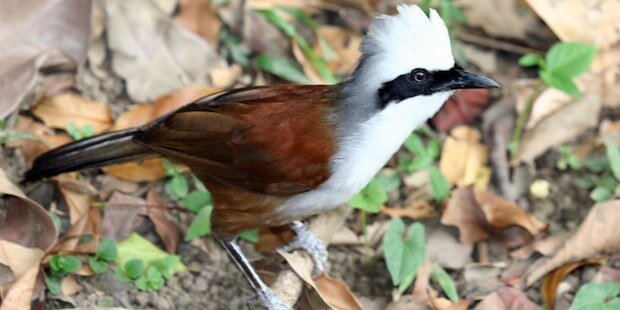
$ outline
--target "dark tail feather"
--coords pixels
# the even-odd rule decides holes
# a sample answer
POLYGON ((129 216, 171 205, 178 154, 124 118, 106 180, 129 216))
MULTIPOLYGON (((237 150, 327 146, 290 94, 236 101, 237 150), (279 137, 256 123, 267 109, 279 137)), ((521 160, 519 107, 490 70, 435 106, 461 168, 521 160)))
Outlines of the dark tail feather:
POLYGON ((41 178, 48 177, 61 173, 125 162, 145 157, 152 153, 149 149, 133 141, 133 137, 137 130, 136 128, 103 134, 87 139, 71 143, 52 150, 38 157, 35 161, 32 168, 26 173, 25 182, 36 180, 41 178))

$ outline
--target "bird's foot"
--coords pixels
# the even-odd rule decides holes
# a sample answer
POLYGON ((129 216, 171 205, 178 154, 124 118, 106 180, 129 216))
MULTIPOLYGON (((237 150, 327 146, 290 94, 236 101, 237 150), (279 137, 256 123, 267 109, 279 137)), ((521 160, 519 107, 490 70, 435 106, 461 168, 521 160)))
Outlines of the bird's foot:
POLYGON ((278 251, 288 252, 299 249, 305 250, 312 258, 314 262, 313 277, 318 277, 324 272, 328 257, 328 253, 325 246, 317 236, 309 230, 307 228, 301 221, 296 221, 291 224, 292 229, 296 234, 296 238, 293 242, 278 248, 278 251))
POLYGON ((273 310, 288 310, 293 308, 285 302, 277 297, 273 291, 268 288, 258 289, 256 297, 250 299, 250 308, 257 308, 257 306, 262 306, 268 309, 273 310))

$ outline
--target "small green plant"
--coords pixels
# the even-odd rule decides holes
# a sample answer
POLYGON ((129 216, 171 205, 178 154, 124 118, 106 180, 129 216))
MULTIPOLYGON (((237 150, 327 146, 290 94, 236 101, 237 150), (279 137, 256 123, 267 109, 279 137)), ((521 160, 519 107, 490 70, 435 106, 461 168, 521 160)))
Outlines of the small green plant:
POLYGON ((81 268, 82 264, 80 260, 77 257, 69 255, 65 256, 61 256, 56 254, 51 257, 49 264, 50 268, 50 275, 46 278, 45 282, 48 289, 52 294, 57 295, 61 293, 61 279, 66 276, 74 273, 81 268))
POLYGON ((113 262, 117 255, 117 251, 115 242, 111 239, 101 239, 99 243, 97 253, 93 256, 89 256, 88 261, 89 267, 92 269, 94 273, 99 274, 105 273, 108 269, 110 262, 113 262))
POLYGON ((574 42, 561 42, 554 44, 544 57, 537 54, 527 54, 519 59, 519 65, 527 67, 531 67, 535 66, 539 67, 539 72, 540 81, 535 85, 534 90, 527 100, 525 107, 518 117, 517 121, 509 147, 512 159, 516 156, 521 138, 522 132, 532 110, 534 102, 544 85, 550 86, 564 92, 573 97, 577 98, 582 95, 572 79, 586 72, 590 66, 598 50, 596 46, 574 42))
POLYGON ((22 139, 41 142, 45 144, 50 147, 54 147, 50 142, 45 140, 41 139, 33 134, 15 131, 10 130, 6 130, 6 120, 0 120, 0 147, 12 141, 22 139))
POLYGON ((435 264, 432 270, 432 277, 439 285, 442 289, 446 296, 454 303, 459 302, 458 292, 454 283, 454 282, 447 272, 439 265, 435 264))
POLYGON ((402 219, 398 218, 393 218, 386 232, 383 237, 383 242, 385 261, 393 283, 394 285, 399 287, 399 292, 402 293, 410 286, 414 279, 420 266, 424 262, 426 250, 425 243, 425 235, 424 226, 417 222, 410 225, 408 229, 402 219))
POLYGON ((560 155, 559 159, 556 163, 556 167, 563 172, 569 168, 573 170, 579 170, 583 168, 584 163, 579 157, 575 155, 571 148, 564 146, 559 146, 556 148, 560 155))
POLYGON ((168 256, 167 258, 152 261, 147 265, 142 259, 133 259, 126 262, 122 268, 117 266, 115 273, 116 278, 124 282, 133 283, 136 287, 142 291, 157 291, 165 285, 166 280, 173 276, 175 268, 180 262, 180 258, 177 256, 168 256))
POLYGON ((182 169, 177 165, 167 160, 163 160, 165 170, 166 174, 169 178, 165 185, 165 189, 168 194, 173 198, 177 199, 181 199, 188 195, 189 188, 189 184, 187 178, 183 174, 182 169))
POLYGON ((587 283, 580 288, 576 294, 573 302, 570 308, 572 310, 577 310, 596 309, 605 310, 620 309, 620 284, 614 283, 587 283))
POLYGON ((236 63, 240 64, 241 66, 246 67, 250 64, 249 53, 246 49, 241 43, 227 28, 222 28, 218 35, 218 39, 221 52, 219 53, 224 57, 232 59, 236 63))
POLYGON ((67 127, 67 132, 74 140, 78 141, 86 138, 91 137, 94 135, 94 129, 92 125, 90 124, 85 124, 84 126, 80 127, 78 126, 74 123, 70 123, 67 127))

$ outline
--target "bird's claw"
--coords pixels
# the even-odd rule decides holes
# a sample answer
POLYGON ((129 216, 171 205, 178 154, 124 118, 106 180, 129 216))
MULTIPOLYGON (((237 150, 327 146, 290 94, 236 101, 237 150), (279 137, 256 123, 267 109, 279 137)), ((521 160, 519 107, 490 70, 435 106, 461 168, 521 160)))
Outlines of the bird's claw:
POLYGON ((315 234, 308 230, 306 226, 302 223, 298 221, 291 224, 291 227, 296 234, 296 239, 290 243, 278 248, 278 251, 288 252, 299 249, 305 250, 312 258, 314 262, 313 277, 318 277, 324 272, 328 257, 328 254, 326 248, 321 241, 315 234))

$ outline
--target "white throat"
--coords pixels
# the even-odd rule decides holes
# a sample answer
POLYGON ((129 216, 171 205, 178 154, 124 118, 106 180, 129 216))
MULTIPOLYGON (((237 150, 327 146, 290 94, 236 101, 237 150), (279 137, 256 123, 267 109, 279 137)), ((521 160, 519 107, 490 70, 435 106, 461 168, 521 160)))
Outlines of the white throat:
POLYGON ((318 188, 309 192, 296 195, 289 198, 285 204, 280 207, 279 211, 291 217, 300 218, 329 210, 347 201, 368 183, 400 147, 411 132, 422 124, 436 113, 451 93, 446 92, 425 96, 413 97, 397 103, 391 103, 385 108, 360 125, 359 129, 344 141, 340 142, 340 147, 331 163, 332 176, 318 188))

